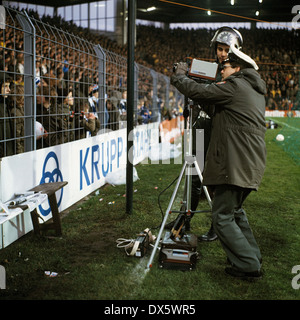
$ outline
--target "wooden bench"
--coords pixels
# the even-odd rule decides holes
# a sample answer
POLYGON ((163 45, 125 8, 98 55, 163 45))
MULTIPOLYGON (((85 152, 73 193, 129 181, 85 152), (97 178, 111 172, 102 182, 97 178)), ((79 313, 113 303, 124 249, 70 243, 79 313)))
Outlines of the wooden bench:
POLYGON ((62 234, 60 215, 59 214, 57 201, 55 193, 69 183, 64 181, 62 182, 47 183, 36 186, 29 191, 41 192, 42 193, 47 194, 50 206, 52 213, 52 223, 47 222, 40 224, 39 221, 39 214, 35 208, 31 213, 31 217, 35 235, 40 235, 42 230, 54 229, 56 233, 56 236, 61 236, 62 234))

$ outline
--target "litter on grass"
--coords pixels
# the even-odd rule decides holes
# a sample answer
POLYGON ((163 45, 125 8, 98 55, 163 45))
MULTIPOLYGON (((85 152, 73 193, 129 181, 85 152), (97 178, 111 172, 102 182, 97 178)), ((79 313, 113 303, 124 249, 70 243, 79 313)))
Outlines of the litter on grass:
MULTIPOLYGON (((113 172, 108 173, 105 179, 106 183, 113 185, 121 185, 126 184, 126 168, 122 168, 118 170, 113 172)), ((133 182, 137 181, 139 179, 136 168, 134 166, 133 168, 133 182)))

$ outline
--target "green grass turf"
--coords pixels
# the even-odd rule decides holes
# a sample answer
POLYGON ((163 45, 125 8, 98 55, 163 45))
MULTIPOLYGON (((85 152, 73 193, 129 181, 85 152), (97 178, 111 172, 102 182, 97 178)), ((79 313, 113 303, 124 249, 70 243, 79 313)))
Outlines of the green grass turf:
MULTIPOLYGON (((125 186, 115 186, 107 185, 100 189, 98 194, 90 194, 89 199, 74 206, 63 215, 62 224, 63 234, 62 238, 37 237, 31 232, 6 248, 0 250, 0 265, 5 266, 7 289, 0 291, 0 299, 89 299, 172 300, 299 300, 300 291, 292 288, 292 280, 297 275, 292 273, 293 266, 300 265, 300 209, 299 180, 300 167, 291 155, 274 139, 281 129, 268 130, 266 134, 267 156, 267 165, 264 177, 258 192, 252 192, 246 200, 244 205, 251 227, 262 252, 264 277, 253 284, 225 275, 226 257, 219 241, 208 243, 198 243, 200 258, 197 263, 196 270, 186 272, 158 268, 158 251, 154 259, 153 267, 145 274, 145 268, 149 260, 151 249, 144 258, 128 257, 123 248, 117 248, 116 243, 117 238, 134 239, 138 233, 146 228, 153 228, 151 232, 157 236, 159 229, 155 229, 163 220, 158 204, 158 195, 164 189, 179 175, 182 165, 178 164, 141 164, 136 167, 140 179, 134 183, 133 212, 130 216, 126 212, 125 186), (45 276, 44 271, 58 272, 57 276, 52 278, 45 276)), ((211 221, 209 212, 195 215, 192 221, 192 233, 200 235, 208 231, 211 221)), ((173 184, 160 198, 164 215, 174 188, 173 184)), ((181 186, 173 207, 180 207, 181 186)), ((198 208, 207 208, 207 200, 201 200, 198 208)), ((175 219, 176 214, 172 214, 168 221, 175 219)), ((292 126, 299 127, 299 121, 292 126)))

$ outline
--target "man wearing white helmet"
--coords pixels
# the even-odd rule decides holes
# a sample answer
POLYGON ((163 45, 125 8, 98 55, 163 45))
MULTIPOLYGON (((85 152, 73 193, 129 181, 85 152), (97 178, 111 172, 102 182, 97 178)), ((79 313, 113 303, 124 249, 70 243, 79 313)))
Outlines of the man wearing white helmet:
POLYGON ((212 214, 213 226, 216 233, 231 265, 225 269, 226 273, 234 277, 250 280, 261 278, 261 253, 249 225, 245 211, 242 207, 243 203, 252 190, 257 190, 261 182, 264 173, 266 158, 266 148, 264 138, 266 129, 265 124, 265 101, 266 85, 257 72, 258 67, 250 57, 239 50, 232 44, 228 55, 228 59, 223 61, 221 74, 223 81, 211 84, 200 84, 186 76, 188 65, 183 62, 178 63, 171 78, 171 84, 187 97, 195 101, 214 107, 215 111, 213 116, 211 138, 207 152, 203 176, 203 185, 213 187, 214 195, 212 202, 212 214))
MULTIPOLYGON (((211 41, 210 45, 213 49, 215 53, 216 61, 219 65, 216 81, 221 81, 221 76, 220 67, 223 61, 227 60, 230 46, 232 43, 237 49, 241 50, 243 44, 243 40, 242 36, 238 30, 225 26, 218 29, 215 33, 211 41)), ((207 108, 204 106, 200 112, 198 118, 195 122, 194 129, 204 129, 204 158, 205 158, 209 143, 211 130, 211 119, 214 112, 213 108, 207 108)), ((193 176, 192 181, 192 192, 191 207, 192 211, 196 210, 199 202, 199 198, 201 193, 201 183, 198 176, 193 176)), ((217 236, 214 230, 212 223, 208 232, 200 236, 198 240, 205 241, 213 241, 217 239, 217 236)), ((189 230, 189 226, 185 230, 189 230)))
POLYGON ((218 63, 222 63, 223 61, 227 59, 230 45, 233 44, 238 50, 242 50, 243 40, 242 36, 238 30, 228 27, 224 26, 217 30, 214 36, 211 41, 211 47, 213 47, 214 48, 217 60, 218 63))

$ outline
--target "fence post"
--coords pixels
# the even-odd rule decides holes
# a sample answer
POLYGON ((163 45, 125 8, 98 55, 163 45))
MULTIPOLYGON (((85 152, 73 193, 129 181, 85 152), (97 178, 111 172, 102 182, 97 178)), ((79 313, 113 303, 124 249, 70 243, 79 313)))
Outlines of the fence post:
POLYGON ((167 109, 169 109, 169 96, 170 92, 169 91, 170 85, 170 81, 169 77, 168 77, 164 75, 163 76, 164 80, 166 84, 166 88, 165 95, 166 93, 165 100, 165 104, 167 109))
POLYGON ((153 118, 153 122, 157 122, 156 121, 160 122, 161 118, 160 116, 161 114, 159 109, 158 111, 158 107, 157 100, 158 100, 157 89, 158 77, 157 72, 153 71, 155 70, 150 69, 150 73, 152 77, 153 83, 152 87, 153 89, 152 106, 152 112, 154 113, 153 118))
POLYGON ((99 43, 98 45, 94 46, 94 49, 98 58, 98 84, 99 90, 98 109, 98 113, 101 126, 101 127, 105 130, 104 124, 105 125, 104 117, 105 115, 105 108, 106 108, 105 104, 106 84, 106 55, 99 43))
POLYGON ((133 200, 133 135, 133 131, 134 125, 133 121, 134 113, 133 114, 134 109, 136 76, 136 72, 134 58, 134 50, 135 28, 135 0, 129 0, 128 3, 128 54, 127 77, 127 155, 126 178, 126 213, 132 214, 133 206, 132 204, 133 200))
POLYGON ((35 28, 25 10, 24 13, 25 14, 17 13, 17 18, 24 32, 24 90, 25 94, 24 99, 24 113, 25 119, 24 123, 25 145, 25 152, 29 151, 36 150, 36 134, 35 130, 36 112, 36 88, 35 81, 36 49, 35 39, 36 32, 35 28))

